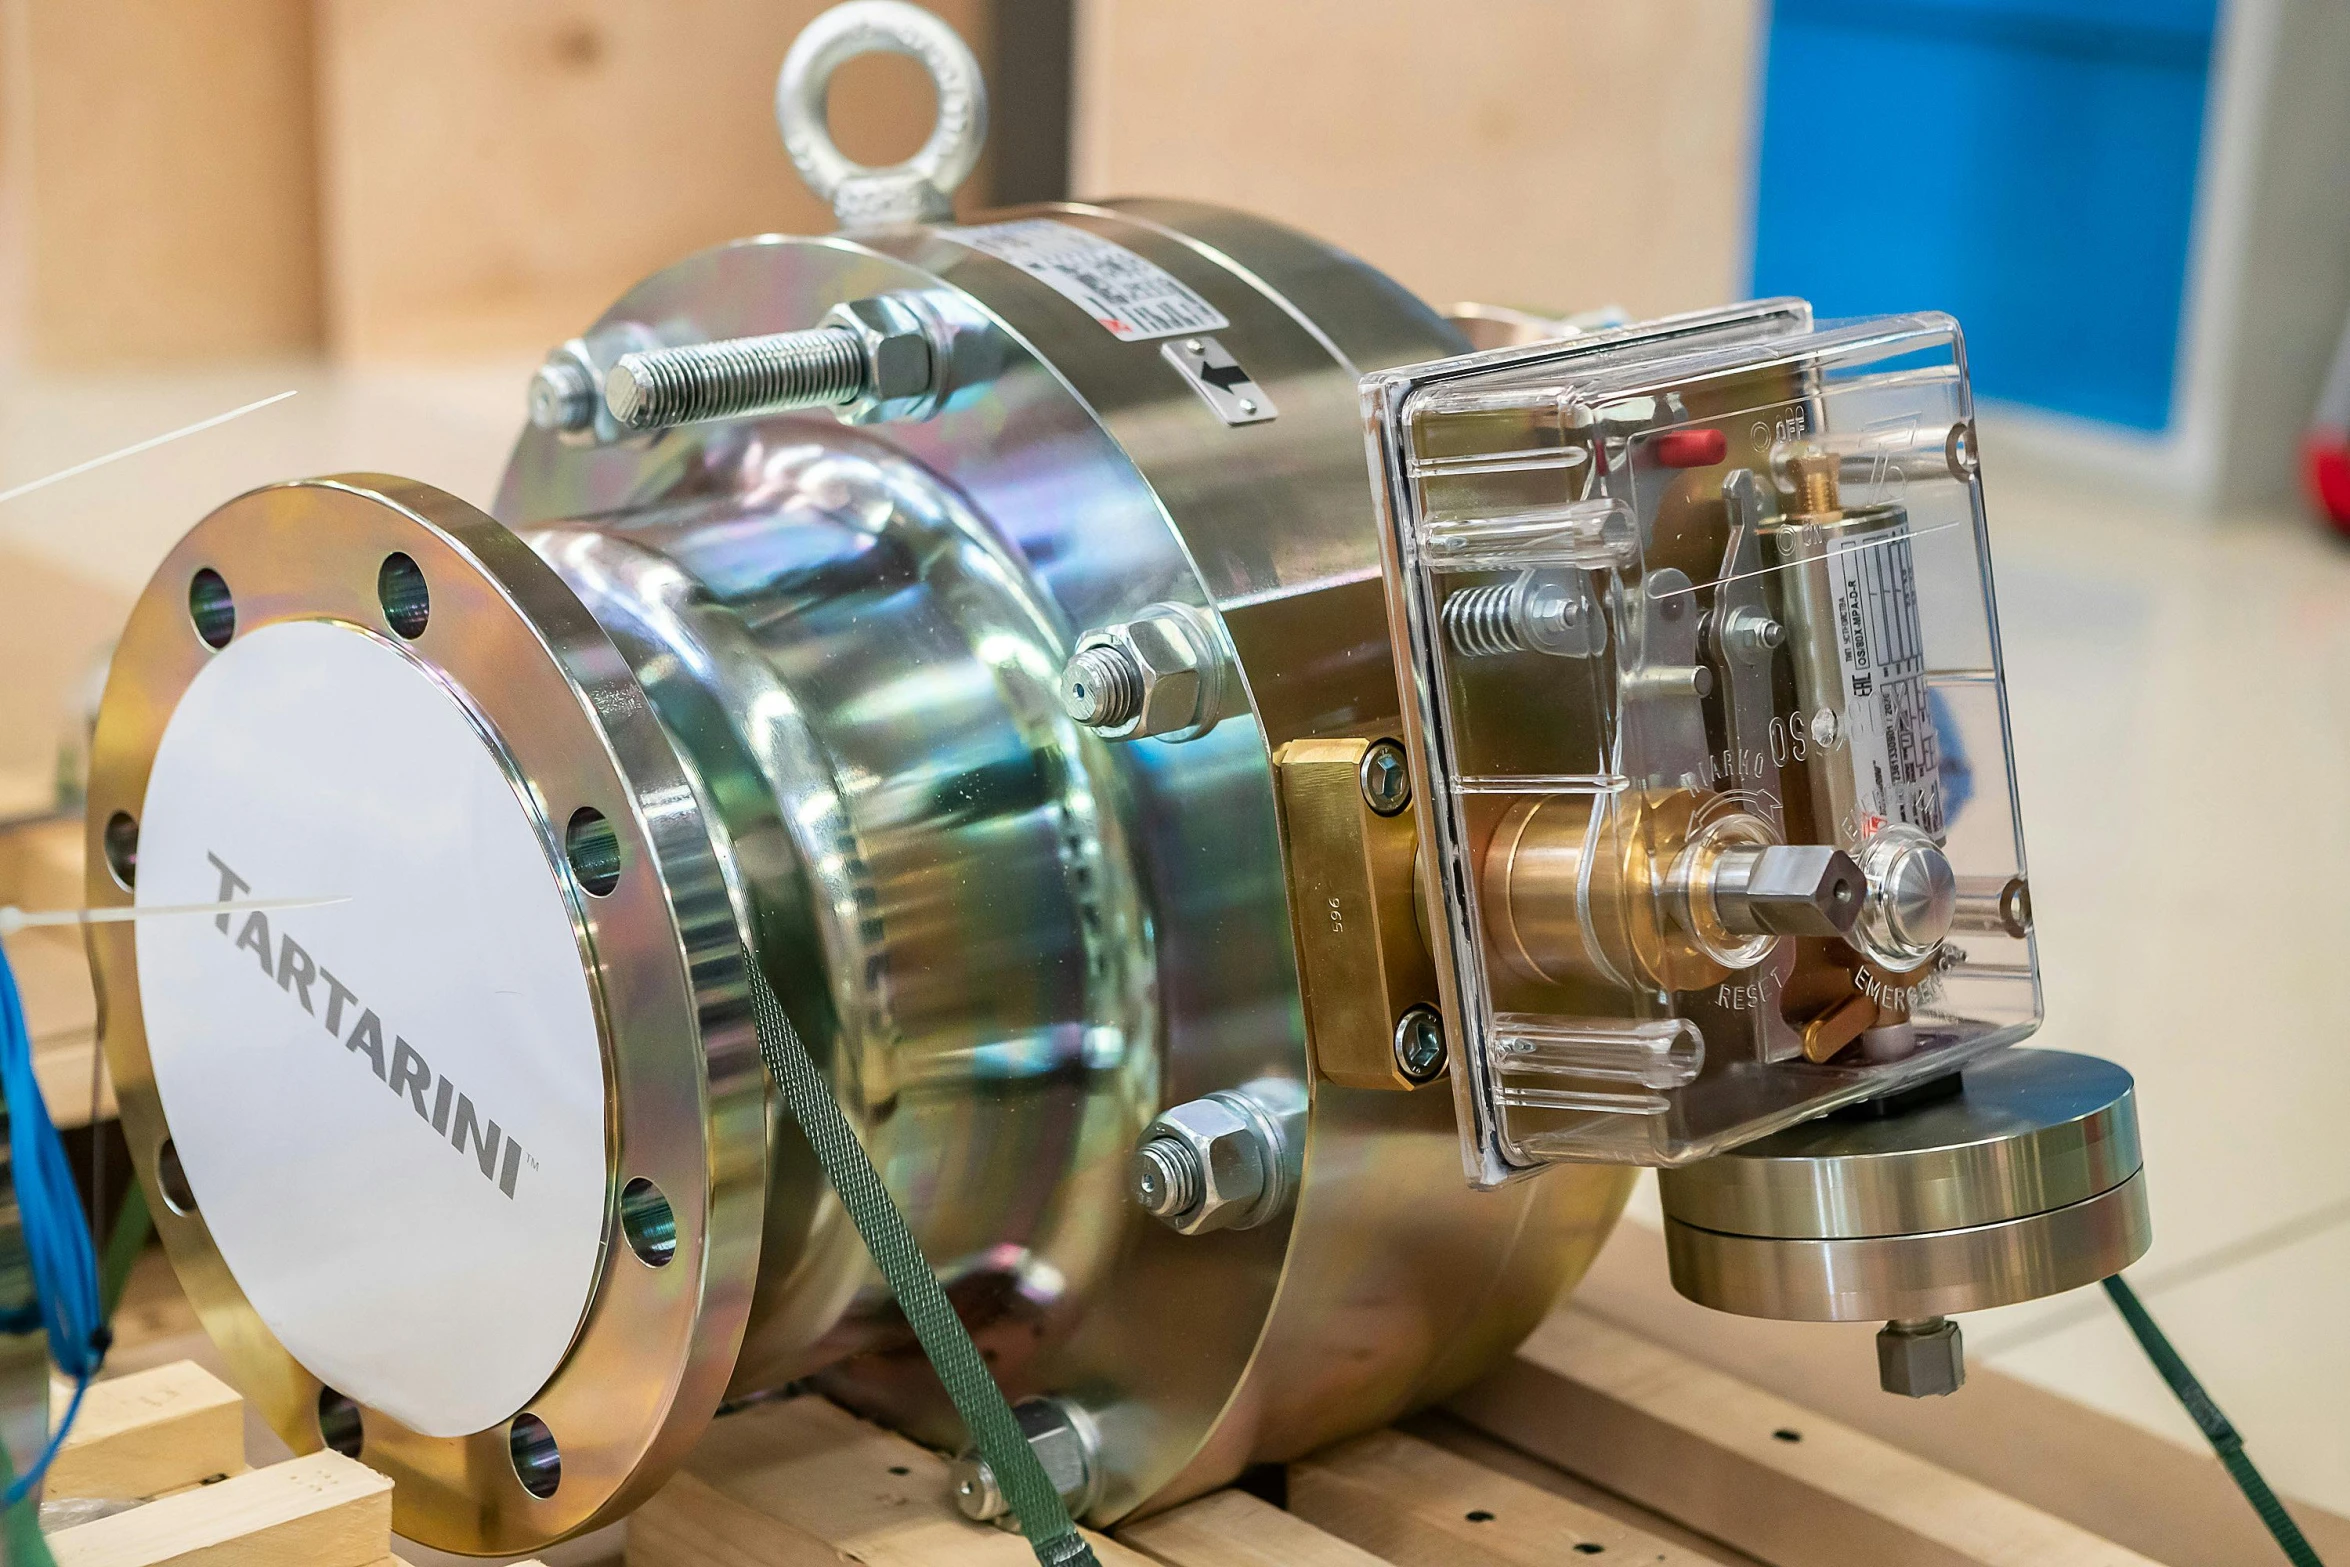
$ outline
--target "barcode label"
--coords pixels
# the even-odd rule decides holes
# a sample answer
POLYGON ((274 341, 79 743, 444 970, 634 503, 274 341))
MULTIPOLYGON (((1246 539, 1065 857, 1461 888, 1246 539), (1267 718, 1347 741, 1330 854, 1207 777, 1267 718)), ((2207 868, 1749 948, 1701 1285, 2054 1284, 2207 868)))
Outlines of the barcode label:
POLYGON ((1047 219, 1029 219, 989 225, 942 229, 942 235, 1024 270, 1082 308, 1106 330, 1122 340, 1137 341, 1222 330, 1230 324, 1207 300, 1162 268, 1122 246, 1070 225, 1047 219))
POLYGON ((1931 714, 1911 548, 1906 525, 1867 537, 1864 544, 1828 552, 1845 689, 1844 722, 1860 799, 1862 837, 1887 821, 1902 822, 1939 839, 1944 830, 1938 737, 1931 714))

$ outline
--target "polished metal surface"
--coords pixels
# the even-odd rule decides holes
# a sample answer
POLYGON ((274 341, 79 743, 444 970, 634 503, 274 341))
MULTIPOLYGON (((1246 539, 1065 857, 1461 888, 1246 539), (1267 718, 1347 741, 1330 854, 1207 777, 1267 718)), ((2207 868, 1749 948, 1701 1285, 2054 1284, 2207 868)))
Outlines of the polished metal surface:
MULTIPOLYGON (((526 1484, 506 1423, 466 1436, 431 1439, 363 1409, 362 1456, 397 1480, 394 1523, 406 1535, 480 1553, 514 1553, 622 1515, 649 1494, 697 1438, 734 1368, 760 1262, 770 1115, 743 996, 739 925, 694 782, 612 641, 529 548, 473 508, 419 484, 376 476, 349 476, 259 490, 224 505, 175 547, 135 606, 116 654, 92 745, 89 901, 100 907, 128 904, 132 894, 107 871, 107 823, 141 815, 157 746, 181 695, 222 646, 288 622, 329 621, 388 641, 459 695, 549 823, 591 807, 613 830, 617 872, 602 894, 571 905, 577 952, 597 996, 606 1073, 606 1235, 614 1233, 621 1188, 643 1176, 669 1197, 676 1234, 675 1259, 650 1268, 629 1247, 606 1245, 592 1303, 560 1368, 520 1416, 561 1450, 560 1486, 526 1484), (433 614, 413 638, 391 623, 379 566, 403 555, 429 584, 433 614), (191 583, 207 572, 234 598, 234 630, 191 622, 191 583)), ((148 1058, 135 934, 128 923, 97 927, 91 935, 107 1053, 131 1154, 184 1287, 245 1393, 291 1447, 320 1447, 321 1385, 275 1338, 225 1264, 208 1231, 200 1194, 157 1185, 173 1134, 148 1058)))
POLYGON ((1861 1238, 1797 1240, 1721 1234, 1667 1218, 1666 1237, 1672 1280, 1682 1295, 1712 1308, 1743 1315, 1801 1321, 1858 1321, 1950 1315, 2030 1300, 2091 1284, 2121 1271, 2141 1257, 2152 1240, 2142 1171, 2099 1196, 2054 1210, 1971 1228, 1861 1238))
MULTIPOLYGON (((908 230, 821 241, 754 240, 688 259, 631 291, 597 331, 656 321, 672 343, 754 335, 807 325, 838 301, 897 289, 942 290, 971 312, 963 350, 990 366, 925 421, 847 432, 826 416, 691 426, 591 449, 526 434, 499 501, 617 631, 684 746, 740 759, 705 769, 741 815, 722 824, 766 944, 784 938, 804 957, 772 969, 812 1042, 834 1038, 845 1019, 793 1001, 896 941, 903 915, 835 925, 819 866, 856 862, 857 831, 803 843, 795 828, 798 773, 827 774, 823 750, 768 738, 839 710, 903 726, 905 761, 842 775, 879 794, 933 737, 916 693, 967 688, 931 655, 935 632, 858 658, 920 658, 897 683, 907 701, 875 703, 842 648, 760 676, 841 566, 779 572, 769 561, 802 559, 802 522, 832 507, 886 553, 900 507, 844 493, 821 460, 903 461, 1029 586, 1060 647, 1004 658, 1027 637, 989 642, 988 684, 1043 675, 1023 742, 1061 775, 1085 773, 1102 831, 1152 899, 1131 923, 1100 935, 1102 962, 1126 972, 1125 1049, 1098 1112, 1074 1098, 1058 1156, 1007 1156, 991 1140, 986 1083, 941 1078, 931 1124, 878 1123, 876 1157, 902 1200, 967 1227, 937 1261, 1003 1313, 982 1335, 1014 1396, 1083 1386, 1104 1432, 1103 1519, 1214 1487, 1257 1456, 1293 1454, 1443 1394, 1514 1344, 1597 1247, 1625 1189, 1621 1172, 1575 1171, 1503 1193, 1465 1191, 1443 1097, 1313 1087, 1297 1204, 1274 1223, 1192 1238, 1170 1233, 1126 1196, 1132 1143, 1155 1107, 1267 1080, 1309 1082, 1269 768, 1273 744, 1375 723, 1396 707, 1353 391, 1355 370, 1458 348, 1426 308, 1359 264, 1284 230, 1210 208, 1144 204, 1040 211, 1137 251, 1209 300, 1230 324, 1220 337, 1281 402, 1278 421, 1228 427, 1154 352, 1118 341, 1048 285, 939 231, 908 230), (1034 728, 1065 722, 1051 688, 1078 633, 1170 602, 1209 612, 1235 660, 1235 714, 1187 745, 1109 748, 1034 728), (701 693, 713 670, 741 689, 719 701, 701 693), (605 586, 606 561, 621 558, 636 580, 605 586), (657 586, 658 615, 625 607, 657 586)), ((889 1337, 874 1277, 804 1158, 780 1157, 777 1247, 735 1385, 744 1392, 817 1369, 835 1396, 937 1442, 958 1430, 906 1341, 889 1337)), ((1028 967, 992 923, 1022 898, 958 912, 938 930, 986 933, 984 976, 941 975, 938 996, 984 994, 1028 967)), ((985 885, 949 854, 918 862, 932 885, 985 885)), ((920 1046, 883 1032, 867 1047, 877 1076, 920 1046)), ((928 796, 950 807, 961 770, 933 762, 928 796)), ((1054 1122, 1014 1110, 1011 1124, 1040 1135, 1054 1122)))
POLYGON ((1665 1214, 1678 1223, 1730 1235, 1814 1239, 1901 1236, 1992 1224, 2077 1204, 2119 1186, 2141 1167, 2132 1079, 2125 1070, 2104 1060, 2051 1050, 2017 1048, 1968 1065, 1960 1094, 1879 1120, 1844 1114, 1815 1119, 1713 1158, 1659 1173, 1665 1214))

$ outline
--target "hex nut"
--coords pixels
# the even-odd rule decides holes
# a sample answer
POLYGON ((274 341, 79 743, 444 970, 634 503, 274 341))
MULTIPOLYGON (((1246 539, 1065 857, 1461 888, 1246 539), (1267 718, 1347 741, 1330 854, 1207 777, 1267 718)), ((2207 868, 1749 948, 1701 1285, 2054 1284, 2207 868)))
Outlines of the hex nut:
MULTIPOLYGON (((1013 1415, 1034 1454, 1073 1517, 1082 1518, 1099 1498, 1103 1475, 1099 1459, 1102 1437, 1091 1415, 1080 1405, 1064 1398, 1045 1396, 1026 1399, 1013 1407, 1013 1415)), ((975 1521, 990 1521, 1010 1530, 1018 1525, 991 1465, 975 1452, 966 1452, 951 1463, 948 1477, 958 1510, 975 1521)))
POLYGON ((1097 648, 1110 650, 1140 677, 1140 703, 1133 715, 1121 724, 1091 727, 1106 739, 1157 738, 1182 741, 1204 733, 1215 724, 1221 686, 1220 658, 1210 634, 1194 612, 1176 604, 1151 607, 1137 618, 1083 634, 1076 650, 1077 657, 1097 648))
POLYGON ((1180 1147, 1184 1163, 1198 1172, 1199 1199, 1191 1207, 1160 1218, 1183 1235, 1246 1226, 1261 1217, 1269 1194, 1278 1183, 1277 1152, 1266 1147, 1266 1137, 1258 1122, 1222 1093, 1175 1106, 1158 1117, 1144 1133, 1143 1144, 1165 1139, 1180 1147))
POLYGON ((924 314, 903 296, 881 295, 836 304, 822 319, 821 326, 846 330, 856 335, 863 346, 867 367, 864 391, 854 401, 835 409, 842 421, 857 424, 924 417, 936 408, 945 357, 924 314))
POLYGON ((1948 1395, 1958 1390, 1965 1381, 1963 1346, 1959 1325, 1947 1318, 1887 1322, 1876 1337, 1881 1385, 1885 1391, 1913 1398, 1948 1395))

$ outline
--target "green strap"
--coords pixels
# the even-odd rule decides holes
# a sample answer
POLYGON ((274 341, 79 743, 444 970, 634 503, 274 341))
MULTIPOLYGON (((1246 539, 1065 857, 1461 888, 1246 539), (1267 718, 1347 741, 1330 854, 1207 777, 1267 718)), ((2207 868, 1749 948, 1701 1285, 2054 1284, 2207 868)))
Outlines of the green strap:
POLYGON ((747 964, 757 1042, 763 1060, 909 1322, 1043 1567, 1099 1566, 1093 1552, 1076 1529, 1059 1494, 1020 1429, 1010 1407, 845 1116, 756 961, 747 964))
POLYGON ((110 1324, 126 1290, 134 1266, 153 1230, 151 1214, 146 1202, 143 1187, 134 1179, 126 1193, 100 1261, 101 1313, 110 1324))
POLYGON ((2118 1274, 2103 1281, 2103 1286, 2151 1361, 2212 1447, 2283 1552, 2296 1567, 2324 1567, 2322 1562, 2245 1451, 2241 1437, 2151 1318, 2133 1289, 2118 1274))
MULTIPOLYGON (((40 1499, 37 1494, 27 1496, 0 1517, 0 1562, 10 1567, 55 1567, 54 1559, 38 1525, 40 1499)), ((5 1445, 0 1443, 0 1490, 13 1483, 16 1477, 5 1445)))

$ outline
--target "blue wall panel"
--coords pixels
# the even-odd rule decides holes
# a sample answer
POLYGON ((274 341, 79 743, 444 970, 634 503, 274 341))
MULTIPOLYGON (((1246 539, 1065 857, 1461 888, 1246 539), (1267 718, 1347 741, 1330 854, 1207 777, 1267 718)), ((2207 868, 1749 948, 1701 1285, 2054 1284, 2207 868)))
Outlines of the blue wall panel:
POLYGON ((2170 416, 2216 0, 1779 0, 1772 14, 1756 192, 1754 286, 1757 294, 1804 294, 1827 316, 1929 308, 1949 309, 1964 325, 1979 394, 2146 430, 2162 430, 2170 416))

